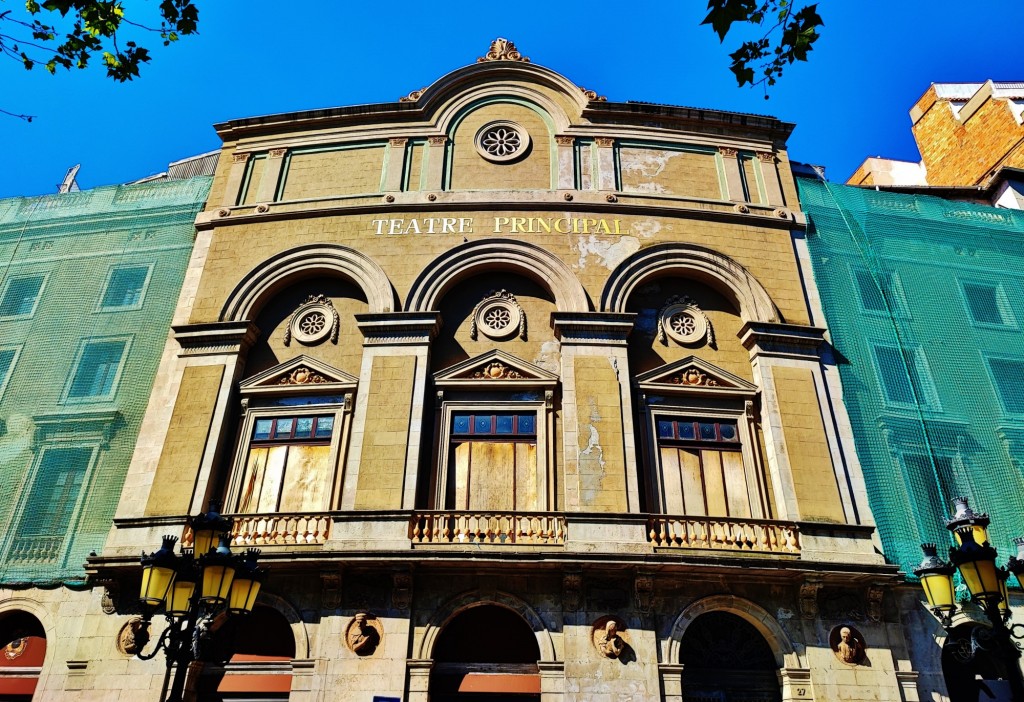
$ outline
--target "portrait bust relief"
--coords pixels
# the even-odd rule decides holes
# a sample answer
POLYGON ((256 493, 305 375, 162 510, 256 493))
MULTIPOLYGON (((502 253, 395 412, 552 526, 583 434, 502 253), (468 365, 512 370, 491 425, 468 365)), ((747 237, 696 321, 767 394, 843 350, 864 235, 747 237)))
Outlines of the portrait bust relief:
POLYGON ((349 649, 359 656, 367 656, 373 654, 382 639, 383 629, 379 620, 372 615, 364 612, 359 612, 353 618, 346 629, 345 642, 349 649))
POLYGON ((829 639, 830 646, 838 659, 843 662, 852 665, 861 665, 865 659, 865 647, 863 635, 854 627, 847 625, 833 627, 829 639))

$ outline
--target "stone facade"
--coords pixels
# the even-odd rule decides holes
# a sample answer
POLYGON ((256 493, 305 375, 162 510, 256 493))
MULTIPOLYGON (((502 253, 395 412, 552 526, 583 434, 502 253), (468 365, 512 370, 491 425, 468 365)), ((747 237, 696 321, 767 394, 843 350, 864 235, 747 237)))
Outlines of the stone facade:
POLYGON ((224 146, 150 402, 107 543, 87 564, 94 581, 111 583, 106 611, 96 590, 80 612, 81 632, 61 655, 47 658, 37 699, 135 700, 161 691, 163 660, 141 661, 115 646, 134 614, 139 550, 154 550, 164 532, 188 538, 185 518, 219 499, 233 521, 233 546, 258 545, 272 571, 252 616, 213 622, 213 653, 188 671, 190 696, 287 693, 292 700, 468 700, 488 691, 519 700, 616 702, 732 695, 768 700, 917 700, 917 691, 894 592, 899 573, 881 558, 835 370, 805 268, 804 222, 784 144, 793 126, 764 116, 608 101, 527 60, 501 39, 486 56, 395 103, 229 121, 216 126, 224 146), (856 629, 862 657, 845 662, 832 641, 844 627, 856 629))

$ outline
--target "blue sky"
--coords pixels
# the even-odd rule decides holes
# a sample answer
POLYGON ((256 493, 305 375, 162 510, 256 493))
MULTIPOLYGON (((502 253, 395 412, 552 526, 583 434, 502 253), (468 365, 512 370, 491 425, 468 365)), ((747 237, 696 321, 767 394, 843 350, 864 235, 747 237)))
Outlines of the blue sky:
MULTIPOLYGON (((233 118, 340 105, 392 101, 483 54, 496 35, 514 40, 524 55, 615 101, 638 100, 773 115, 798 125, 789 143, 791 158, 826 165, 829 178, 842 181, 869 154, 917 160, 907 111, 932 82, 1024 80, 1020 49, 1024 1, 992 0, 971 4, 941 0, 821 0, 818 8, 826 24, 809 63, 792 66, 766 102, 760 89, 737 88, 727 63, 733 40, 722 46, 709 28, 698 26, 705 13, 705 0, 627 3, 523 0, 510 4, 455 2, 433 4, 396 1, 375 4, 330 2, 293 4, 260 0, 200 0, 200 33, 166 49, 151 41, 154 59, 135 83, 114 84, 98 68, 49 76, 38 69, 29 73, 13 62, 0 65, 0 108, 38 116, 32 124, 1 116, 0 198, 54 192, 68 166, 81 162, 79 182, 82 188, 124 182, 164 170, 168 162, 219 147, 212 123, 233 118)), ((126 0, 127 12, 139 19, 152 14, 157 0, 126 0)), ((0 8, 20 6, 20 0, 0 0, 0 8)))

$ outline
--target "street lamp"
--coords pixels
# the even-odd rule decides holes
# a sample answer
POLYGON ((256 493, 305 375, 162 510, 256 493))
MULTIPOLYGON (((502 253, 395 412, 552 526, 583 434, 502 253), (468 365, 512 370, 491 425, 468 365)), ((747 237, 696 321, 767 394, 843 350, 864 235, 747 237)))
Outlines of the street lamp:
POLYGON ((949 563, 938 558, 936 544, 922 544, 925 558, 914 572, 920 579, 929 607, 940 619, 944 628, 952 630, 952 618, 956 608, 953 585, 953 574, 958 571, 970 594, 972 601, 981 606, 991 624, 991 628, 975 627, 972 631, 969 646, 971 659, 980 650, 1002 658, 1014 700, 1024 700, 1024 679, 1020 667, 1021 652, 1014 641, 1016 637, 1006 625, 1011 616, 1007 583, 1010 572, 1024 577, 1024 538, 1014 539, 1018 554, 1010 558, 1006 569, 996 566, 997 551, 988 541, 989 515, 973 512, 966 497, 954 498, 954 514, 945 525, 952 534, 955 545, 949 548, 949 563))
POLYGON ((251 613, 266 572, 256 564, 261 551, 250 548, 242 555, 233 555, 229 546, 231 521, 219 515, 217 503, 211 503, 208 511, 188 520, 193 533, 194 548, 181 548, 181 554, 173 553, 177 537, 164 535, 160 550, 148 555, 143 553, 141 561, 143 569, 140 599, 145 627, 142 637, 143 647, 148 639, 148 627, 153 615, 162 607, 168 624, 152 652, 138 655, 143 660, 153 659, 163 648, 167 662, 167 673, 176 665, 168 702, 181 702, 188 665, 198 658, 213 621, 218 614, 243 615, 251 613))

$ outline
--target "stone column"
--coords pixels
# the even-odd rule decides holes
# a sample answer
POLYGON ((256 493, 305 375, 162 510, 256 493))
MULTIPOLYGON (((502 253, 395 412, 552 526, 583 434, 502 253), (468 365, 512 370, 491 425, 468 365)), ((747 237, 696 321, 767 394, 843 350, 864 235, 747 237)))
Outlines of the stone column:
POLYGON ((222 206, 227 207, 231 207, 236 205, 240 195, 240 191, 245 174, 247 164, 251 154, 247 152, 236 152, 232 154, 232 160, 223 196, 222 206))
POLYGON ((782 702, 811 702, 815 699, 813 687, 811 683, 811 673, 809 669, 799 668, 782 668, 779 672, 779 678, 782 689, 782 702))
POLYGON ((402 190, 405 161, 406 146, 409 139, 402 137, 389 139, 386 166, 386 177, 384 187, 384 192, 398 192, 402 190))
MULTIPOLYGON (((192 449, 197 455, 202 452, 188 514, 196 514, 206 511, 216 480, 214 470, 218 460, 222 461, 226 472, 230 470, 233 429, 225 424, 228 413, 228 404, 242 373, 247 352, 260 333, 250 321, 191 324, 172 327, 175 340, 182 346, 178 356, 184 360, 186 374, 190 368, 220 366, 223 370, 220 376, 218 393, 212 404, 204 447, 192 449)), ((187 413, 196 398, 184 396, 180 385, 171 422, 174 425, 179 403, 187 413)), ((173 448, 173 442, 167 440, 157 469, 158 477, 164 465, 164 455, 173 448)), ((196 470, 192 465, 179 470, 196 470)))
POLYGON ((776 165, 777 159, 774 153, 770 152, 757 152, 756 154, 761 164, 762 175, 764 181, 767 200, 767 204, 778 207, 784 206, 784 202, 778 170, 776 165))
POLYGON ((407 659, 407 693, 406 702, 428 702, 430 674, 434 662, 429 659, 407 659))
POLYGON ((571 136, 556 135, 555 139, 557 146, 557 171, 558 175, 557 185, 557 189, 564 190, 571 190, 576 188, 575 175, 575 157, 574 148, 575 138, 571 136))
POLYGON ((256 203, 267 203, 275 201, 285 158, 288 150, 284 148, 270 150, 261 180, 258 189, 256 199, 256 203))
POLYGON ((719 152, 722 158, 725 171, 727 188, 728 192, 725 194, 728 199, 735 202, 743 202, 747 201, 747 197, 744 192, 743 183, 738 155, 738 151, 734 148, 720 147, 719 152))
POLYGON ((612 191, 616 190, 616 180, 614 150, 614 138, 598 137, 595 139, 598 149, 598 172, 595 176, 597 184, 597 189, 604 191, 612 191))
POLYGON ((541 702, 560 702, 564 699, 565 685, 564 662, 560 661, 542 661, 538 663, 540 673, 541 683, 541 702))
POLYGON ((684 666, 681 664, 671 664, 663 663, 658 666, 661 679, 662 695, 662 702, 683 702, 682 683, 682 674, 684 666))
POLYGON ((626 340, 633 327, 636 314, 592 313, 553 313, 552 323, 561 345, 565 511, 639 512, 640 502, 636 460, 632 392, 626 340))
POLYGON ((442 190, 444 185, 444 177, 448 138, 445 134, 428 137, 428 143, 424 154, 425 160, 426 177, 424 188, 427 192, 442 190))
POLYGON ((423 406, 428 378, 430 345, 440 325, 440 316, 435 312, 416 313, 397 312, 356 315, 357 324, 364 336, 364 349, 351 432, 351 439, 342 490, 341 509, 414 509, 423 423, 423 406), (368 407, 374 407, 373 416, 368 415, 368 407))

